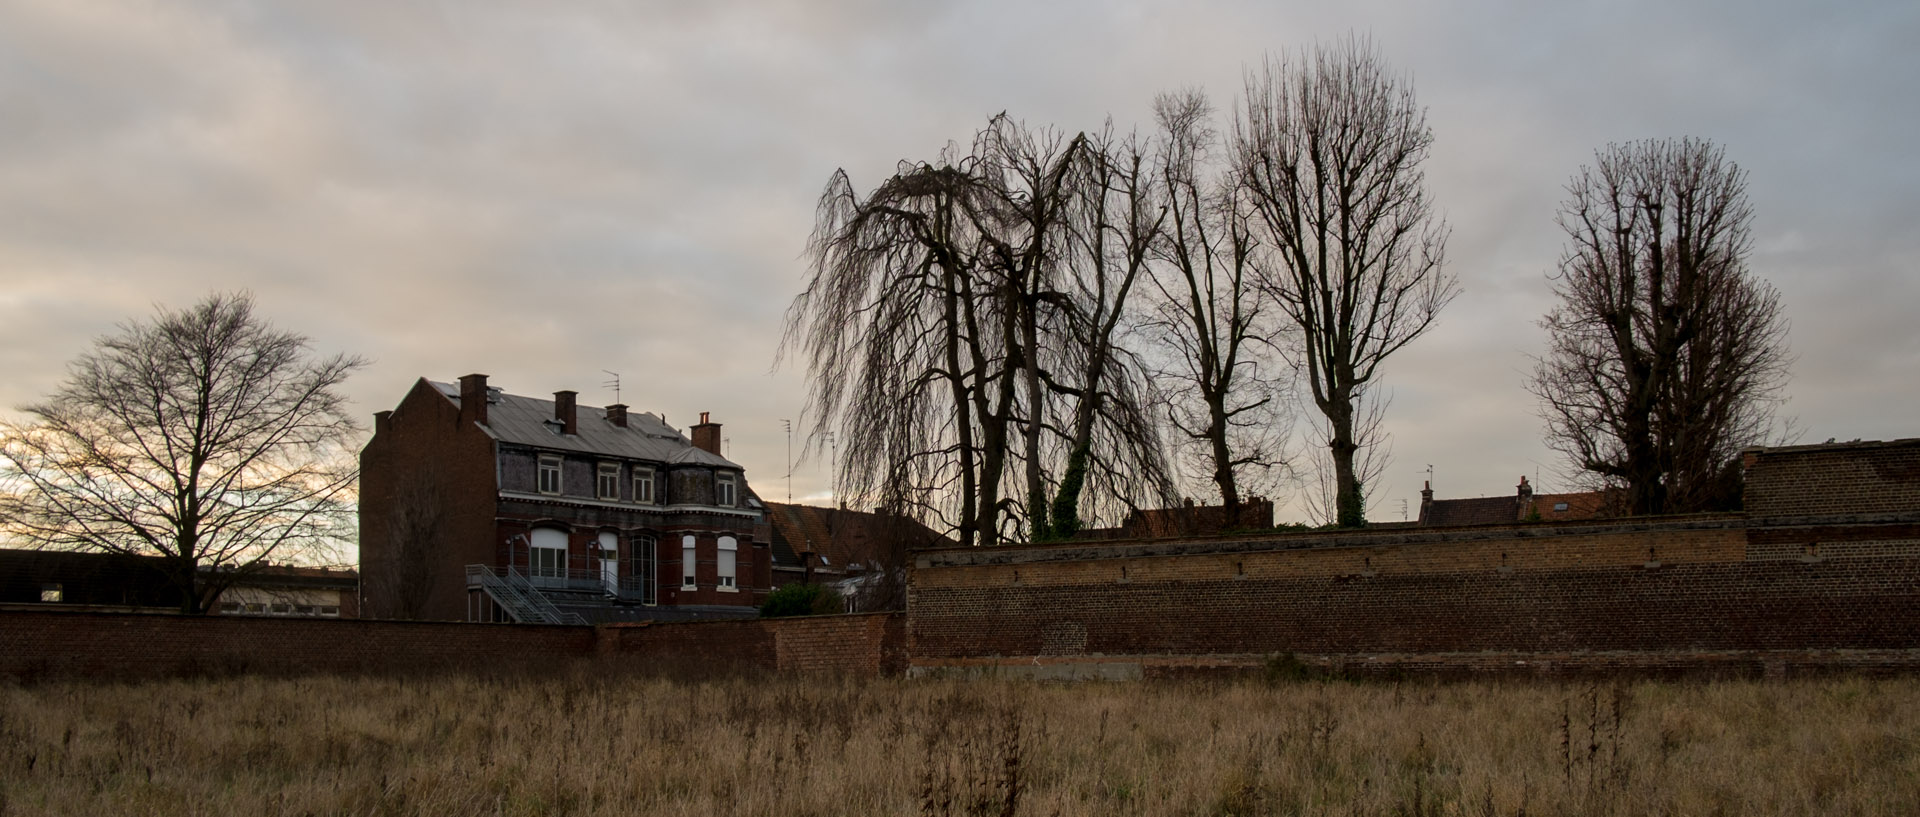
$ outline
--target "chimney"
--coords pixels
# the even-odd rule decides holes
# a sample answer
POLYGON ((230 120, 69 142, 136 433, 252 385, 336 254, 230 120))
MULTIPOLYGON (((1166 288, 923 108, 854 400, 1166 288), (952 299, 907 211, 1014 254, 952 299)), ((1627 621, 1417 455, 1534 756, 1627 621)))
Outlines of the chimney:
POLYGON ((462 423, 471 422, 484 426, 488 425, 488 393, 487 374, 469 374, 460 378, 460 419, 462 423))
POLYGON ((1532 508, 1533 490, 1526 476, 1522 474, 1517 490, 1517 498, 1518 518, 1524 519, 1529 516, 1529 512, 1532 508))
POLYGON ((1433 502, 1433 493, 1429 480, 1423 483, 1423 489, 1421 493, 1421 503, 1419 517, 1419 522, 1424 523, 1428 521, 1429 517, 1430 507, 1433 502))
POLYGON ((628 422, 627 411, 629 407, 623 404, 616 404, 606 406, 606 419, 617 427, 624 428, 628 427, 628 422))
POLYGON ((554 393, 555 420, 561 424, 563 434, 571 436, 578 434, 576 402, 576 392, 569 390, 562 390, 554 393))
POLYGON ((376 435, 391 432, 391 416, 393 412, 389 410, 376 412, 374 415, 375 420, 374 429, 376 435))
POLYGON ((692 444, 696 447, 716 455, 721 455, 721 424, 710 422, 710 412, 700 412, 700 423, 693 426, 692 431, 692 444))

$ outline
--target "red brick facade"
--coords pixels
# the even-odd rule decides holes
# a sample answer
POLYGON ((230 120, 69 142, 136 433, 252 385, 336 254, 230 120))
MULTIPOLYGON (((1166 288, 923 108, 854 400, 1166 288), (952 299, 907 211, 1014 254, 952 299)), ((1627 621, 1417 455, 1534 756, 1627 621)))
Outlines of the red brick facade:
MULTIPOLYGON (((652 415, 629 414, 625 405, 599 409, 575 405, 572 392, 557 392, 552 402, 503 394, 487 386, 485 375, 468 375, 456 389, 420 379, 394 411, 377 413, 375 434, 362 452, 360 547, 365 590, 363 610, 370 617, 451 620, 490 616, 488 602, 466 586, 465 566, 509 567, 529 577, 552 564, 535 561, 536 530, 565 537, 563 569, 574 576, 597 576, 602 569, 627 595, 604 612, 638 619, 666 615, 752 615, 773 584, 766 521, 738 466, 695 446, 652 415), (685 574, 683 552, 689 536, 695 548, 693 571, 685 574), (725 545, 732 544, 733 576, 721 576, 725 545), (618 557, 603 561, 601 543, 610 533, 618 557), (641 496, 640 474, 650 474, 649 496, 641 496), (611 468, 611 492, 601 480, 603 468, 611 468)), ((708 436, 717 436, 719 425, 707 423, 708 436)))

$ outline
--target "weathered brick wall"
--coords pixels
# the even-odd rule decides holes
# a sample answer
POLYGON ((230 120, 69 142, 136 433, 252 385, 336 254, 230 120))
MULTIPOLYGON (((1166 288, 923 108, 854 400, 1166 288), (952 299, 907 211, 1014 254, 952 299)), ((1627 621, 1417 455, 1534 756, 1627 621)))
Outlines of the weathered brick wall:
POLYGON ((402 673, 476 669, 497 671, 536 670, 562 660, 593 655, 594 635, 590 628, 571 627, 220 616, 200 617, 124 614, 8 611, 0 614, 0 678, 104 678, 133 680, 206 674, 252 673, 278 675, 329 673, 402 673))
POLYGON ((608 649, 619 654, 690 667, 730 666, 784 672, 836 672, 864 676, 895 675, 905 669, 905 613, 881 613, 778 619, 612 625, 605 627, 605 637, 615 642, 608 649))
POLYGON ((435 622, 145 615, 0 610, 0 679, 25 680, 72 678, 137 680, 215 674, 394 674, 448 671, 542 672, 572 660, 599 660, 626 667, 685 667, 709 671, 837 672, 865 676, 897 674, 905 669, 903 613, 645 625, 607 625, 599 628, 435 622))
POLYGON ((1880 442, 1829 444, 1762 449, 1747 454, 1744 495, 1746 512, 1757 519, 1775 517, 1849 515, 1920 512, 1920 438, 1880 442))
POLYGON ((1573 524, 1275 537, 1257 540, 1202 540, 922 553, 910 577, 910 652, 916 667, 1061 665, 1129 661, 1144 675, 1258 665, 1262 656, 1291 652, 1350 671, 1477 672, 1552 664, 1564 669, 1662 671, 1811 665, 1920 668, 1920 539, 1910 525, 1861 521, 1818 527, 1759 527, 1737 514, 1573 524))

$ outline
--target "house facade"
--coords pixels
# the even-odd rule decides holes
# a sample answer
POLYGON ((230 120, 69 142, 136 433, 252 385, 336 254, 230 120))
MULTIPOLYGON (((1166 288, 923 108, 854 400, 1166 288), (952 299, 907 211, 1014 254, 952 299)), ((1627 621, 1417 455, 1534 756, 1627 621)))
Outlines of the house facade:
POLYGON ((506 394, 477 373, 450 384, 419 379, 395 410, 376 413, 375 434, 362 452, 360 525, 364 616, 451 620, 567 622, 740 617, 753 615, 773 583, 765 510, 745 482, 744 468, 720 455, 720 426, 703 416, 686 437, 659 417, 617 404, 600 409, 578 405, 574 391, 555 392, 551 400, 506 394))

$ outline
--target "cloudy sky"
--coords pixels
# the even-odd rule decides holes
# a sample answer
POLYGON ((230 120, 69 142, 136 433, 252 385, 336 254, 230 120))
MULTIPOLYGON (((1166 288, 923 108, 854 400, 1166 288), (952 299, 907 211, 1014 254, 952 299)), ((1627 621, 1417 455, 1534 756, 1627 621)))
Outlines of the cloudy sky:
MULTIPOLYGON (((1506 495, 1522 473, 1563 488, 1523 381, 1562 240, 1552 217, 1567 177, 1609 141, 1688 135, 1714 139, 1749 173, 1757 239, 1751 269, 1783 292, 1796 358, 1788 408, 1811 440, 1920 436, 1920 48, 1920 3, 1162 2, 1007 3, 855 2, 127 2, 0 0, 0 406, 10 410, 55 388, 68 361, 118 322, 219 290, 250 289, 277 324, 311 335, 319 350, 360 352, 375 361, 349 385, 362 415, 393 406, 414 379, 484 372, 509 391, 538 396, 569 387, 594 406, 612 401, 602 369, 621 373, 624 401, 681 426, 711 410, 762 495, 785 496, 785 418, 798 418, 805 388, 799 372, 771 370, 784 308, 799 288, 815 198, 836 167, 866 190, 902 159, 925 159, 998 113, 1068 129, 1145 126, 1155 93, 1197 86, 1229 105, 1245 68, 1267 54, 1360 32, 1412 78, 1437 140, 1427 169, 1433 197, 1453 227, 1449 264, 1465 286, 1435 331, 1390 363, 1392 461, 1371 516, 1397 520, 1432 464, 1440 496, 1506 495)), ((825 496, 825 468, 802 464, 792 478, 795 497, 825 496)))

